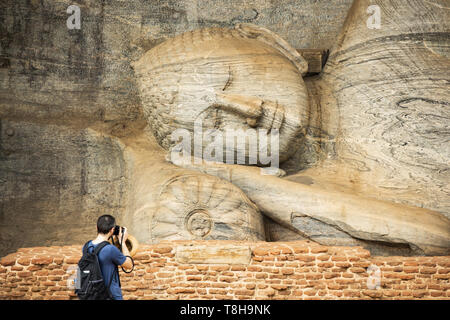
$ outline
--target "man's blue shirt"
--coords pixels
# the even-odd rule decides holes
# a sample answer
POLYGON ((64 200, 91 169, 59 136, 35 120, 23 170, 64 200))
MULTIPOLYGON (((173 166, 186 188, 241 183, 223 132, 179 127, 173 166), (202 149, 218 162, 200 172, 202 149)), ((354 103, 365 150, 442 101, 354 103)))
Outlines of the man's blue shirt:
MULTIPOLYGON (((123 264, 127 258, 120 252, 120 250, 113 245, 107 245, 101 249, 98 255, 99 262, 103 278, 107 287, 114 272, 114 274, 110 288, 110 292, 115 300, 123 300, 122 292, 119 283, 119 277, 118 272, 116 272, 118 266, 123 264)), ((94 248, 99 244, 93 244, 91 240, 88 243, 88 248, 89 252, 93 252, 94 248)))

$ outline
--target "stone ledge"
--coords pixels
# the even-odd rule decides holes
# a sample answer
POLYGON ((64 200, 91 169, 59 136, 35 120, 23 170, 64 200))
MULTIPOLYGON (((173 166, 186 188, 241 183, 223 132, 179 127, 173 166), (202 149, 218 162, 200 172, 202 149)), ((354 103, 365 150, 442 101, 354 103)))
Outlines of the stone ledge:
POLYGON ((176 258, 177 262, 187 264, 249 264, 251 260, 251 251, 249 246, 243 246, 225 244, 221 246, 197 245, 187 245, 177 246, 176 253, 176 258))

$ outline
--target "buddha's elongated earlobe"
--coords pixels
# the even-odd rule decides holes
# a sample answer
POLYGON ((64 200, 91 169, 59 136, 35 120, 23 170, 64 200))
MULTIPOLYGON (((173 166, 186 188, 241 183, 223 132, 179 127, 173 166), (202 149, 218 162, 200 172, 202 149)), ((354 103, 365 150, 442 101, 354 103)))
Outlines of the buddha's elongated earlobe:
POLYGON ((292 62, 297 68, 303 76, 307 73, 308 69, 308 64, 306 60, 293 48, 284 40, 280 37, 271 31, 265 28, 255 25, 247 23, 236 24, 235 29, 239 31, 240 34, 248 38, 252 39, 256 39, 269 45, 276 49, 292 62))

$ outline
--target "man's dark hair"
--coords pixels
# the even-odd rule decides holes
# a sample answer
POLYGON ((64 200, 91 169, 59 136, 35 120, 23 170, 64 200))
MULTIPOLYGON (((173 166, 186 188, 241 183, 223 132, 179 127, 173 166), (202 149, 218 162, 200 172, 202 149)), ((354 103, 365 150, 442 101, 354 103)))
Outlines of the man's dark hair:
POLYGON ((97 223, 97 231, 98 233, 107 234, 111 229, 111 228, 115 227, 115 219, 113 216, 109 215, 103 215, 99 217, 97 223))

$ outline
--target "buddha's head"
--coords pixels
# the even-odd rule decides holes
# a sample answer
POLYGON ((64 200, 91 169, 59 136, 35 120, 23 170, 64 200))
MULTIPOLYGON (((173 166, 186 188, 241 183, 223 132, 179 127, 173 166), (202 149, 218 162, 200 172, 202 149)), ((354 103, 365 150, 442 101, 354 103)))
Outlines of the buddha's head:
POLYGON ((211 141, 215 141, 223 151, 224 159, 227 152, 244 154, 247 162, 253 150, 258 156, 258 164, 262 154, 266 155, 267 150, 276 150, 270 136, 279 132, 279 160, 284 161, 295 151, 293 143, 299 132, 306 124, 308 109, 308 101, 306 88, 302 78, 307 69, 306 61, 283 40, 268 30, 248 24, 240 24, 233 29, 219 28, 207 28, 184 33, 166 41, 148 51, 141 59, 133 64, 138 80, 144 111, 157 142, 167 150, 178 143, 173 134, 181 129, 192 134, 192 155, 197 142, 201 141, 201 154, 211 151, 211 141), (245 142, 241 145, 232 143, 231 139, 233 132, 245 142), (193 139, 201 129, 200 140, 193 139), (219 139, 223 139, 222 146, 219 139))

